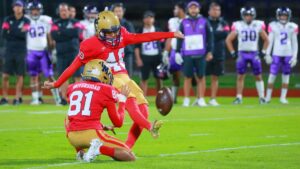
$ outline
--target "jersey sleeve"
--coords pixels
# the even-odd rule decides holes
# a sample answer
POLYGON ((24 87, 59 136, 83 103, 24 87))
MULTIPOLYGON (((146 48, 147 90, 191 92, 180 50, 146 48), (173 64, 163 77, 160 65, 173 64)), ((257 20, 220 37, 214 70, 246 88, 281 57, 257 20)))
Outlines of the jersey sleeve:
POLYGON ((238 33, 238 24, 239 26, 238 22, 233 22, 232 26, 231 27, 231 31, 234 32, 238 33))
POLYGON ((161 40, 161 39, 174 38, 174 32, 158 32, 142 33, 136 34, 138 33, 129 33, 123 26, 122 29, 121 28, 124 44, 124 46, 146 42, 161 40))
POLYGON ((112 86, 105 88, 105 89, 107 93, 108 99, 106 102, 107 105, 106 106, 109 117, 115 127, 120 127, 123 125, 124 117, 125 107, 125 103, 121 102, 119 102, 118 108, 117 110, 116 104, 118 101, 118 96, 117 98, 118 91, 113 87, 112 86))
POLYGON ((174 23, 174 19, 172 17, 170 20, 169 18, 168 25, 168 29, 170 32, 174 32, 178 30, 176 29, 178 29, 174 23))
POLYGON ((263 31, 267 30, 266 29, 266 26, 264 22, 265 21, 261 21, 260 23, 261 27, 260 32, 263 31))
POLYGON ((294 34, 295 32, 298 36, 299 30, 299 28, 297 24, 295 24, 294 29, 294 34))

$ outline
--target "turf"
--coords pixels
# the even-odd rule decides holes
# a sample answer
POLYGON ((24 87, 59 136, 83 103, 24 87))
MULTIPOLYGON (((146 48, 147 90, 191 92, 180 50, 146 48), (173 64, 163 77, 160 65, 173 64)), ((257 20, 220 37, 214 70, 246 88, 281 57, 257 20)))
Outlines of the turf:
MULTIPOLYGON (((274 99, 272 103, 267 105, 257 105, 257 98, 246 98, 243 105, 231 105, 232 98, 220 98, 219 101, 223 106, 202 108, 194 107, 186 108, 176 105, 168 116, 163 117, 156 112, 154 105, 154 98, 150 97, 150 108, 151 114, 150 119, 161 119, 165 121, 159 139, 153 140, 148 132, 144 132, 141 136, 133 150, 138 157, 137 161, 128 163, 115 162, 105 156, 100 156, 92 163, 88 164, 75 162, 75 152, 65 137, 63 123, 67 107, 57 107, 52 105, 32 106, 26 105, 16 106, 0 106, 0 144, 1 148, 0 159, 0 168, 52 168, 75 169, 79 168, 132 169, 154 169, 158 168, 179 169, 200 169, 222 168, 226 169, 239 168, 273 168, 299 168, 300 164, 300 99, 289 99, 290 105, 282 105, 278 103, 278 99, 274 99)), ((117 130, 117 137, 125 140, 131 121, 127 117, 123 128, 117 130)), ((104 121, 108 123, 107 115, 104 121)))

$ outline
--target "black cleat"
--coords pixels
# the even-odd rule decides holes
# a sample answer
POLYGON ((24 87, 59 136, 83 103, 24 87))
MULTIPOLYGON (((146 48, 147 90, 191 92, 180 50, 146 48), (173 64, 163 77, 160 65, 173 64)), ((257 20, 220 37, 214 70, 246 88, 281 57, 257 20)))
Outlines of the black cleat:
POLYGON ((67 101, 66 100, 62 98, 60 104, 61 105, 65 106, 66 104, 67 106, 67 101))
POLYGON ((42 97, 39 97, 38 99, 41 104, 44 104, 44 99, 43 101, 42 97))
POLYGON ((233 102, 233 104, 237 105, 238 104, 242 104, 242 99, 238 98, 236 98, 233 102))
POLYGON ((22 103, 19 101, 23 101, 19 99, 21 98, 18 99, 14 99, 13 101, 13 105, 20 105, 22 103))
POLYGON ((4 98, 3 97, 0 101, 0 105, 7 105, 8 104, 8 100, 4 98))

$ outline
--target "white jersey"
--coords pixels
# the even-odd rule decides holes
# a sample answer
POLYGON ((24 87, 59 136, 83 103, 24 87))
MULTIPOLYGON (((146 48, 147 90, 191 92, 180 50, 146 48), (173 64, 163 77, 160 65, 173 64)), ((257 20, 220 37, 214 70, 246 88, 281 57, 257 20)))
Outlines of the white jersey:
MULTIPOLYGON (((160 51, 159 52, 157 41, 153 41, 149 42, 146 42, 142 43, 141 47, 141 51, 142 55, 146 55, 149 56, 158 55, 160 51)), ((155 32, 156 31, 154 26, 153 26, 149 29, 143 28, 143 33, 151 32, 155 32)))
POLYGON ((255 20, 254 20, 249 24, 245 23, 247 22, 241 21, 237 21, 233 23, 232 27, 232 31, 235 31, 238 35, 238 51, 258 51, 258 45, 260 33, 261 31, 265 30, 265 25, 263 21, 255 20))
POLYGON ((272 54, 276 56, 282 56, 280 57, 291 56, 297 56, 298 46, 297 40, 298 30, 298 25, 294 23, 290 22, 283 24, 277 21, 274 21, 270 23, 268 28, 270 44, 267 51, 267 54, 270 54, 272 49, 274 49, 273 50, 272 54))
POLYGON ((83 40, 87 39, 95 35, 95 27, 93 22, 91 22, 86 19, 83 20, 82 21, 81 19, 80 24, 84 26, 83 31, 83 40))
MULTIPOLYGON (((170 18, 168 22, 168 28, 170 32, 175 32, 179 30, 182 19, 181 19, 177 17, 172 17, 174 18, 170 18)), ((177 41, 176 38, 173 38, 171 41, 171 48, 175 50, 176 50, 177 41)))
POLYGON ((30 28, 27 34, 27 49, 30 50, 34 50, 41 51, 46 50, 48 45, 47 38, 47 34, 51 32, 52 18, 50 17, 45 15, 41 15, 37 20, 32 19, 30 16, 27 16, 30 21, 30 28))

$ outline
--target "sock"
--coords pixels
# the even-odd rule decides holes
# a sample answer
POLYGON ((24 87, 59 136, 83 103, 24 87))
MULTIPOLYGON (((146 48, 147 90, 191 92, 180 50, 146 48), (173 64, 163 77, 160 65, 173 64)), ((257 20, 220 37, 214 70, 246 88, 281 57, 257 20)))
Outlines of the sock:
POLYGON ((38 91, 34 91, 33 93, 32 91, 32 97, 34 101, 38 100, 39 96, 39 92, 38 91))
POLYGON ((272 96, 272 89, 268 88, 266 94, 266 101, 270 101, 272 96))
POLYGON ((171 88, 173 100, 175 103, 177 100, 178 87, 176 86, 172 86, 171 88))
POLYGON ((43 93, 44 92, 40 91, 38 93, 38 98, 42 98, 43 97, 43 93))
POLYGON ((100 153, 96 155, 102 154, 107 156, 114 157, 115 149, 107 146, 102 145, 102 147, 101 145, 98 151, 100 151, 96 153, 100 153))
POLYGON ((51 88, 51 92, 53 97, 56 104, 58 104, 62 101, 61 100, 59 93, 59 90, 56 88, 52 89, 51 88))
POLYGON ((240 99, 242 99, 242 95, 241 94, 237 94, 237 96, 236 97, 240 99))
POLYGON ((281 90, 281 94, 280 99, 286 99, 286 97, 288 89, 286 88, 282 88, 281 90))
POLYGON ((141 112, 136 101, 136 98, 128 98, 126 102, 126 109, 128 112, 132 120, 139 125, 139 126, 148 130, 150 130, 152 125, 151 122, 148 121, 141 112))
MULTIPOLYGON (((137 123, 133 123, 133 125, 132 125, 128 134, 127 140, 126 141, 126 145, 130 148, 132 148, 134 145, 136 141, 142 132, 142 129, 144 128, 139 127, 137 123)), ((140 103, 139 108, 141 112, 144 116, 146 118, 148 118, 149 113, 148 110, 148 105, 146 104, 141 104, 140 103)))
POLYGON ((264 98, 264 83, 261 79, 261 81, 256 81, 256 86, 259 97, 260 98, 264 98))

